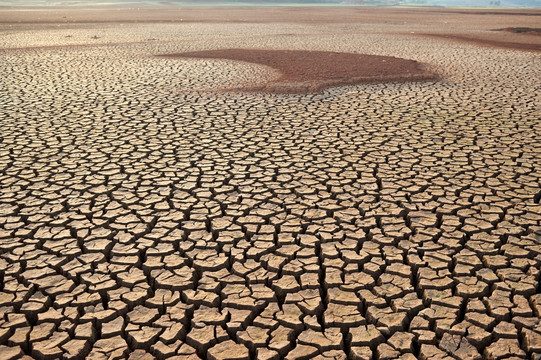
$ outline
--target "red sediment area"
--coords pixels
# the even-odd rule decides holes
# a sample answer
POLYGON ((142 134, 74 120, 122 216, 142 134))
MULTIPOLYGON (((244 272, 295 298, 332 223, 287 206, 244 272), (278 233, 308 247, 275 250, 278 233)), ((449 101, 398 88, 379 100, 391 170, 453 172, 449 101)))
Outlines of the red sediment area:
POLYGON ((425 34, 426 36, 440 38, 448 39, 454 41, 473 44, 486 47, 507 49, 525 51, 532 51, 537 52, 541 51, 541 43, 528 42, 524 42, 504 41, 492 39, 469 36, 449 34, 425 34))
POLYGON ((273 81, 255 86, 251 85, 241 88, 228 90, 257 91, 276 93, 309 93, 318 92, 326 88, 343 85, 350 85, 364 83, 422 81, 436 79, 436 75, 424 69, 422 65, 415 61, 393 57, 348 53, 317 51, 291 50, 229 49, 212 50, 161 55, 168 57, 212 59, 222 59, 254 63, 271 67, 279 71, 280 76, 273 81))
POLYGON ((514 33, 521 34, 534 35, 541 36, 541 28, 520 27, 506 27, 508 28, 499 29, 495 31, 501 31, 514 33))

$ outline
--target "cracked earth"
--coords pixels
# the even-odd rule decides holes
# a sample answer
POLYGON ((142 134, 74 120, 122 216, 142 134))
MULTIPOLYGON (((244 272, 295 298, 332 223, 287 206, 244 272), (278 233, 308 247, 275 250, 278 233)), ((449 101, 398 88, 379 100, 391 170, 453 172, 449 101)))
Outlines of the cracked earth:
MULTIPOLYGON (((540 16, 447 14, 445 23, 427 12, 426 17, 384 10, 380 17, 348 22, 312 22, 254 23, 209 21, 136 23, 120 22, 0 22, 0 301, 0 359, 265 359, 460 360, 541 359, 541 108, 541 58, 539 52, 486 47, 415 34, 435 31, 458 34, 467 22, 470 35, 500 36, 490 29, 535 25, 540 16), (439 75, 439 80, 343 86, 308 94, 267 94, 259 92, 227 92, 227 88, 253 87, 280 78, 275 69, 256 64, 217 59, 163 58, 158 55, 231 48, 329 51, 388 56, 419 61, 439 75)), ((539 41, 527 34, 507 34, 525 42, 539 41)))

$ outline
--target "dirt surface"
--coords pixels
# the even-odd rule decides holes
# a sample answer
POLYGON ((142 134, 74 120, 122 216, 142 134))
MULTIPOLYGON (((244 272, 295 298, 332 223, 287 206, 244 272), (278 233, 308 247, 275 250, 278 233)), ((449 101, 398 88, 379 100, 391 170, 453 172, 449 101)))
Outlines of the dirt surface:
MULTIPOLYGON (((115 24, 190 24, 194 23, 223 24, 294 24, 318 26, 322 25, 351 24, 379 24, 380 31, 399 33, 406 28, 414 29, 423 34, 464 43, 490 47, 529 51, 538 51, 541 47, 541 37, 532 37, 530 32, 495 32, 490 30, 497 28, 513 29, 520 28, 538 28, 541 10, 477 10, 431 9, 331 7, 263 7, 206 7, 189 7, 133 9, 92 7, 87 9, 39 8, 27 10, 15 9, 0 9, 0 23, 9 28, 15 27, 29 30, 54 28, 58 30, 85 27, 95 27, 103 29, 115 24)), ((110 43, 118 43, 118 39, 108 39, 110 43)), ((300 36, 294 33, 279 35, 290 36, 300 36)), ((131 41, 130 37, 126 37, 126 42, 131 41)))
POLYGON ((541 35, 541 28, 518 27, 508 27, 510 28, 505 28, 497 30, 498 31, 504 31, 514 33, 524 34, 535 35, 541 35))
POLYGON ((319 51, 282 50, 234 49, 221 49, 204 51, 162 55, 169 57, 213 59, 223 59, 248 62, 268 66, 278 71, 280 76, 269 83, 238 89, 244 91, 261 91, 279 93, 296 93, 317 92, 332 86, 349 85, 364 83, 435 80, 436 76, 423 69, 421 65, 415 61, 402 59, 394 57, 319 51))
POLYGON ((474 23, 480 24, 497 22, 507 19, 518 24, 536 24, 541 16, 541 10, 536 9, 520 10, 497 10, 489 12, 481 10, 418 9, 396 8, 344 7, 296 7, 292 6, 278 7, 265 7, 261 8, 253 7, 232 6, 226 7, 184 6, 184 7, 145 9, 134 8, 128 9, 111 7, 106 9, 93 7, 86 9, 71 9, 50 7, 25 10, 17 9, 0 9, 0 23, 9 24, 35 24, 90 23, 111 23, 124 22, 128 23, 163 22, 230 23, 295 23, 310 24, 355 23, 370 23, 391 24, 395 22, 409 22, 443 24, 451 22, 474 23))
MULTIPOLYGON (((499 39, 495 39, 485 36, 477 37, 465 35, 445 34, 426 34, 427 36, 432 37, 451 40, 452 41, 462 42, 487 47, 525 51, 541 52, 541 42, 537 43, 520 42, 512 41, 503 41, 499 39)), ((515 32, 522 34, 528 34, 523 32, 515 32)))
POLYGON ((167 360, 225 359, 406 360, 532 360, 541 358, 541 53, 504 49, 418 34, 444 34, 537 45, 539 36, 489 30, 510 27, 538 27, 539 16, 521 11, 513 14, 390 9, 230 9, 189 10, 0 12, 0 170, 0 360, 90 359, 167 360), (283 75, 266 60, 253 59, 273 49, 289 50, 293 54, 321 54, 325 62, 340 53, 358 59, 407 59, 406 64, 424 64, 440 76, 439 81, 373 83, 331 87, 316 93, 225 92, 220 89, 250 89, 273 83, 283 75), (159 54, 231 54, 222 49, 259 49, 249 53, 254 62, 207 58, 163 57, 159 54))

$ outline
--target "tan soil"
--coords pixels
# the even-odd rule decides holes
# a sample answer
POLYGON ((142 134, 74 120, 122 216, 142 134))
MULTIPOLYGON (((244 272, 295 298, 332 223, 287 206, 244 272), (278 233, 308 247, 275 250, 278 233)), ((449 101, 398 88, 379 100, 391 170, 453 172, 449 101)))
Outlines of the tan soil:
POLYGON ((219 59, 224 59, 254 63, 271 67, 279 71, 281 76, 272 82, 253 87, 253 86, 242 88, 237 90, 258 91, 277 93, 294 93, 317 92, 333 86, 359 84, 360 83, 418 81, 436 79, 435 74, 428 72, 419 62, 394 57, 359 54, 318 51, 286 50, 232 49, 213 50, 162 55, 169 57, 219 59))
MULTIPOLYGON (((272 24, 276 23, 315 24, 379 24, 381 30, 394 32, 396 27, 416 28, 415 35, 422 34, 440 38, 488 47, 510 49, 522 51, 539 51, 541 47, 541 37, 531 36, 532 32, 503 31, 499 32, 489 31, 493 29, 538 28, 541 10, 528 9, 512 10, 489 10, 424 9, 343 7, 188 7, 165 8, 129 9, 92 7, 91 9, 66 9, 50 7, 46 9, 29 9, 25 10, 0 8, 0 25, 4 25, 6 30, 11 31, 15 26, 18 30, 57 27, 63 28, 98 27, 105 23, 165 23, 169 24, 182 23, 243 23, 272 24)), ((412 35, 410 31, 403 35, 412 35)))
POLYGON ((242 23, 300 23, 321 24, 344 23, 375 23, 391 25, 405 23, 434 24, 440 27, 444 24, 460 23, 465 25, 491 23, 507 20, 507 24, 502 23, 500 27, 515 26, 536 26, 539 22, 541 10, 532 9, 524 10, 491 11, 491 12, 471 10, 384 8, 346 7, 260 7, 188 7, 135 9, 93 7, 89 9, 73 8, 68 9, 49 7, 45 9, 31 9, 25 10, 0 8, 0 24, 25 24, 100 23, 116 22, 137 23, 153 22, 242 23), (509 24, 510 20, 517 23, 509 24))

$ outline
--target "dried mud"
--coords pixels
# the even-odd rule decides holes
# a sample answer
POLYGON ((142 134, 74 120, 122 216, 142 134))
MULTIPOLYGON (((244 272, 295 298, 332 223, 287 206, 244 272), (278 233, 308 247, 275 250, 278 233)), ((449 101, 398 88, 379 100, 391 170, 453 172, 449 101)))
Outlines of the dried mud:
POLYGON ((423 69, 421 64, 415 61, 386 56, 317 51, 285 50, 235 49, 220 49, 195 52, 161 55, 167 57, 214 59, 223 59, 248 62, 268 66, 278 71, 280 75, 277 79, 265 84, 231 90, 254 91, 261 91, 275 93, 303 93, 316 92, 334 86, 368 83, 417 81, 436 80, 435 75, 423 69))
POLYGON ((541 72, 539 52, 488 47, 417 34, 448 34, 536 44, 539 37, 487 30, 508 27, 536 27, 538 16, 389 9, 252 9, 232 9, 220 15, 222 9, 90 12, 0 12, 0 246, 0 360, 92 359, 171 360, 219 359, 414 360, 535 360, 541 357, 541 72), (316 93, 286 94, 218 91, 271 84, 281 76, 277 70, 259 63, 208 58, 169 58, 155 55, 205 52, 221 49, 281 49, 303 54, 361 54, 416 61, 442 75, 438 81, 374 83, 332 87, 316 93), (177 21, 185 14, 190 23, 177 21))

